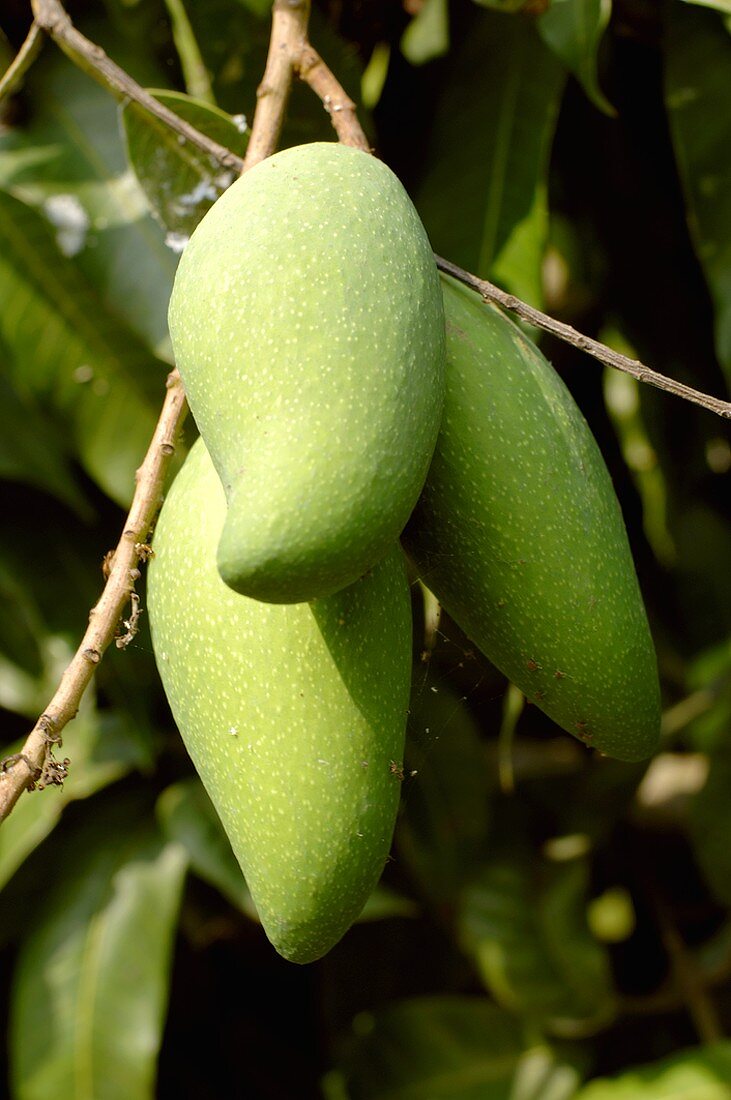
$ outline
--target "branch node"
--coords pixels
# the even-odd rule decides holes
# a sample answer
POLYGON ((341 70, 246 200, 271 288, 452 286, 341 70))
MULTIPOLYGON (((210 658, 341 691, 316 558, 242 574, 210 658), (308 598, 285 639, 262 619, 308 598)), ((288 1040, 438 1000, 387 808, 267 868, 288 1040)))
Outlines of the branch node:
MULTIPOLYGON (((131 611, 129 619, 122 620, 122 624, 126 630, 124 634, 115 638, 115 644, 118 649, 124 649, 132 642, 138 631, 139 618, 142 613, 140 606, 140 599, 136 592, 130 592, 131 611)), ((135 571, 139 575, 139 571, 135 571)))
POLYGON ((21 762, 25 763, 30 774, 24 785, 29 790, 34 789, 36 782, 41 774, 41 769, 34 764, 25 752, 8 755, 0 764, 0 772, 4 774, 21 762))

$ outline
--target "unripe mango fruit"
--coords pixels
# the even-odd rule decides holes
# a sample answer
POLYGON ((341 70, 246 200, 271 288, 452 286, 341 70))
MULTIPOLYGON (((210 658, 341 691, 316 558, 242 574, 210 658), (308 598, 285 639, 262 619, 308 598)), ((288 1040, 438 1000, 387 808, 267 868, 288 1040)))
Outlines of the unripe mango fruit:
POLYGON ((169 320, 175 355, 194 417, 225 488, 229 508, 218 549, 218 568, 227 584, 242 593, 269 602, 296 602, 330 594, 353 582, 384 556, 405 525, 423 484, 438 431, 443 398, 444 322, 438 275, 425 231, 402 185, 385 165, 364 152, 332 143, 314 143, 280 152, 251 169, 224 193, 196 228, 181 258, 170 303, 169 320))
POLYGON ((226 510, 223 488, 201 440, 197 441, 178 474, 159 515, 148 579, 148 599, 153 645, 164 688, 187 749, 219 815, 247 881, 268 937, 285 959, 310 962, 328 951, 356 918, 377 881, 389 851, 399 796, 399 767, 402 760, 411 671, 411 625, 409 593, 402 552, 397 544, 373 570, 346 590, 310 604, 270 605, 236 594, 221 581, 214 558, 226 510))
POLYGON ((607 469, 588 426, 561 380, 538 350, 514 324, 468 289, 444 278, 443 288, 447 326, 447 385, 444 420, 424 491, 403 539, 424 580, 453 618, 496 666, 557 723, 589 745, 621 760, 639 760, 654 751, 659 735, 660 711, 656 658, 620 510, 607 469))

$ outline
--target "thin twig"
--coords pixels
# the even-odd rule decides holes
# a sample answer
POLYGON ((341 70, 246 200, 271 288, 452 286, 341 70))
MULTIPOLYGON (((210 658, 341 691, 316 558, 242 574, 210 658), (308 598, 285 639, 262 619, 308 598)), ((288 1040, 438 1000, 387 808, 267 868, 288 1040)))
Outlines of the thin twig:
MULTIPOLYGON (((240 173, 274 151, 280 130, 292 73, 296 72, 321 97, 342 142, 368 150, 368 143, 357 119, 354 107, 333 75, 307 41, 306 18, 309 12, 309 0, 275 0, 269 58, 256 109, 246 161, 201 133, 152 97, 109 59, 102 49, 76 31, 59 0, 31 0, 37 23, 52 36, 77 64, 117 95, 135 101, 179 134, 226 166, 240 173)), ((486 280, 481 279, 443 258, 434 256, 440 269, 480 293, 484 300, 493 302, 611 367, 726 418, 731 418, 731 403, 703 393, 667 377, 552 318, 486 280)))
POLYGON ((0 102, 15 91, 21 84, 26 73, 40 52, 44 39, 41 28, 35 19, 18 53, 0 79, 0 102))
POLYGON ((269 47, 264 75, 257 90, 257 103, 243 167, 246 171, 268 157, 276 150, 292 83, 294 53, 307 32, 310 5, 309 0, 274 0, 269 47))
POLYGON ((357 117, 356 106, 348 96, 335 76, 311 44, 307 41, 302 46, 294 65, 296 74, 318 95, 327 111, 340 143, 371 153, 371 147, 357 117))
POLYGON ((177 436, 188 409, 179 373, 175 370, 168 376, 166 397, 146 456, 136 475, 136 489, 124 529, 110 564, 108 578, 99 600, 90 613, 88 628, 52 699, 26 740, 20 752, 4 762, 0 777, 0 822, 6 818, 24 790, 32 788, 53 763, 52 748, 61 743, 61 731, 77 713, 80 701, 105 651, 112 641, 126 606, 131 599, 132 611, 125 625, 129 635, 136 623, 136 604, 134 586, 139 575, 138 562, 148 554, 147 539, 161 500, 165 474, 175 449, 177 436))
POLYGON ((437 265, 440 270, 477 291, 485 301, 496 303, 531 324, 578 348, 607 365, 630 375, 640 381, 696 404, 725 418, 731 418, 731 403, 703 393, 665 376, 647 367, 639 361, 628 358, 605 345, 579 332, 572 327, 545 314, 491 283, 468 272, 447 260, 436 256, 437 265))
POLYGON ((320 99, 329 116, 340 143, 370 152, 370 146, 357 118, 356 107, 339 82, 309 41, 308 28, 311 0, 274 0, 270 43, 264 76, 257 92, 257 105, 244 164, 244 172, 272 154, 276 149, 291 88, 292 78, 295 74, 311 88, 320 99))
POLYGON ((59 0, 31 0, 36 23, 51 36, 71 60, 114 94, 122 101, 131 100, 159 119, 175 132, 223 165, 239 173, 244 165, 241 157, 206 136, 159 102, 108 57, 104 50, 81 34, 74 26, 59 0))

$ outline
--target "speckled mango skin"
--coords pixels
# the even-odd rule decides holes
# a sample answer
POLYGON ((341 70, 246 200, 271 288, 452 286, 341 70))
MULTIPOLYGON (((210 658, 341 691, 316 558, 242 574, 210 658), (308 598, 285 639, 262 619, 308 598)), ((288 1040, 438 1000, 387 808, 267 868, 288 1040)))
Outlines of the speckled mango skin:
POLYGON ((304 964, 328 952, 357 917, 382 870, 391 842, 401 784, 390 763, 402 761, 411 671, 411 623, 409 593, 402 552, 397 544, 373 571, 346 590, 310 604, 270 605, 239 595, 225 585, 216 570, 215 551, 225 514, 225 495, 201 439, 183 465, 164 504, 156 530, 148 578, 148 606, 156 660, 172 712, 194 764, 216 808, 247 881, 269 940, 286 959, 304 964))
POLYGON ((330 594, 350 584, 383 557, 402 530, 423 486, 438 430, 444 392, 444 320, 438 274, 423 226, 400 182, 384 164, 364 152, 333 143, 314 143, 280 152, 251 169, 222 195, 195 230, 180 261, 170 305, 169 322, 176 360, 195 419, 223 483, 229 507, 218 550, 218 567, 226 583, 241 593, 269 602, 296 602, 330 594))
POLYGON ((451 615, 497 667, 565 730, 610 756, 629 761, 643 759, 655 749, 659 734, 660 708, 656 658, 619 506, 605 464, 586 422, 551 365, 513 323, 468 290, 444 278, 443 287, 447 325, 447 385, 444 420, 424 492, 403 539, 424 580, 451 615))

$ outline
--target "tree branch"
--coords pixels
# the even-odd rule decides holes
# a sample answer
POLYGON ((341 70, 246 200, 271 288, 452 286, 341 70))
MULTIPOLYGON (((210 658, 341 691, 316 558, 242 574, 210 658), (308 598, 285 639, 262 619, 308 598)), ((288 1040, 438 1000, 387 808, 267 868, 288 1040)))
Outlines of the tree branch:
POLYGON ((62 780, 67 767, 53 760, 53 747, 61 745, 61 733, 66 724, 76 715, 81 698, 106 650, 112 641, 125 608, 132 596, 132 614, 126 626, 130 635, 136 609, 134 586, 139 574, 138 563, 149 555, 148 536, 161 501, 164 477, 175 449, 177 436, 188 409, 179 373, 175 370, 168 375, 166 397, 146 456, 136 475, 136 489, 124 529, 109 566, 108 578, 99 600, 89 615, 89 626, 51 701, 27 738, 22 750, 2 763, 0 774, 0 823, 7 817, 24 790, 62 780))
POLYGON ((447 260, 436 256, 437 265, 440 270, 477 291, 485 301, 496 303, 531 324, 574 346, 614 369, 628 374, 640 381, 696 404, 725 418, 731 418, 731 403, 703 393, 654 371, 637 360, 632 360, 588 336, 536 309, 486 280, 477 277, 447 260))
MULTIPOLYGON (((239 173, 273 153, 280 132, 293 72, 297 73, 321 97, 341 142, 368 150, 368 142, 357 119, 354 106, 338 82, 308 41, 309 0, 274 0, 272 30, 268 60, 262 83, 245 160, 207 137, 156 100, 107 57, 103 50, 76 31, 59 0, 31 0, 37 24, 48 32, 73 61, 119 97, 133 100, 182 136, 224 165, 239 173)), ((435 256, 439 269, 480 293, 484 300, 493 302, 611 367, 726 418, 731 418, 731 404, 669 378, 552 318, 486 280, 481 279, 443 258, 435 256)))
POLYGON ((0 102, 15 91, 20 85, 26 73, 40 52, 43 42, 43 35, 39 24, 34 20, 31 25, 25 40, 16 56, 0 79, 0 102))
MULTIPOLYGON (((272 31, 266 70, 260 89, 246 161, 204 135, 153 98, 96 45, 75 30, 60 0, 31 0, 35 20, 24 46, 0 83, 0 90, 9 91, 28 68, 40 45, 39 28, 47 32, 73 61, 119 98, 132 100, 223 165, 240 173, 271 154, 277 146, 293 74, 297 74, 321 98, 341 142, 370 151, 351 99, 307 40, 310 0, 274 0, 272 31)), ((51 702, 30 733, 21 751, 0 764, 0 824, 9 814, 24 790, 64 780, 67 762, 55 762, 52 747, 61 745, 61 731, 77 712, 79 702, 114 635, 128 601, 133 605, 125 634, 117 640, 122 647, 133 636, 139 611, 134 586, 139 574, 138 565, 150 552, 146 541, 160 503, 164 479, 187 408, 179 373, 175 370, 168 376, 168 391, 148 452, 137 474, 137 484, 127 521, 110 565, 108 579, 97 604, 89 614, 89 627, 51 702)), ((445 260, 435 256, 438 267, 493 302, 596 357, 611 366, 727 417, 731 416, 731 404, 695 391, 619 354, 445 260)))
POLYGON ((368 152, 372 150, 358 119, 355 105, 345 92, 342 86, 314 48, 306 41, 302 45, 299 55, 295 60, 295 73, 318 95, 330 117, 340 143, 368 152))
POLYGON ((309 0, 275 0, 272 13, 272 22, 268 54, 263 78, 257 90, 257 103, 243 167, 244 172, 268 157, 276 150, 290 92, 293 74, 292 59, 298 44, 306 37, 309 14, 309 0))
POLYGON ((74 26, 59 0, 31 0, 36 23, 47 32, 76 65, 85 71, 122 101, 131 100, 159 119, 175 132, 223 165, 238 173, 242 170, 243 160, 231 151, 206 136, 159 102, 108 57, 104 50, 81 34, 74 26))
POLYGON ((357 118, 356 107, 334 75, 310 43, 308 35, 310 0, 274 0, 270 43, 264 76, 257 92, 257 104, 243 170, 247 170, 273 153, 276 149, 291 88, 292 76, 296 75, 307 84, 321 100, 341 143, 370 152, 370 146, 357 118))

